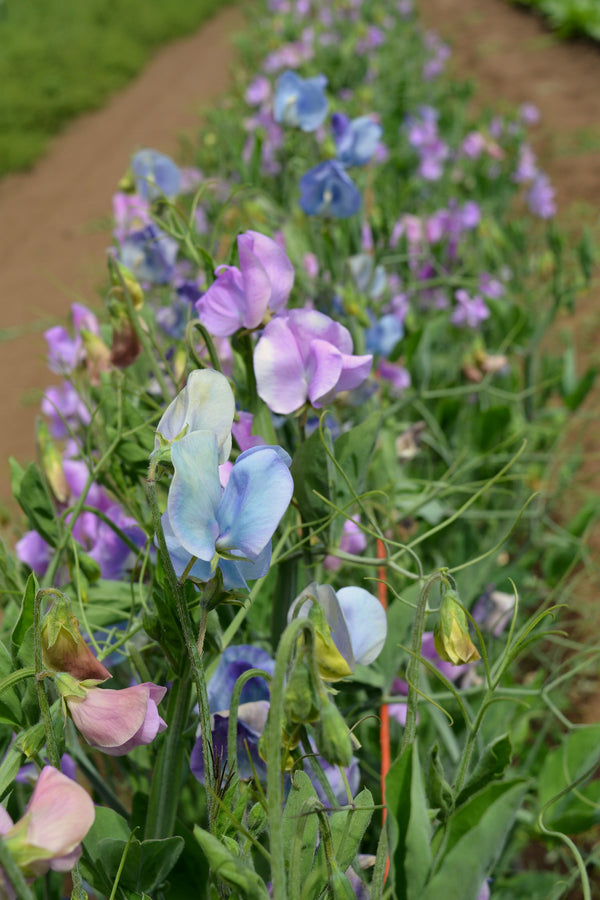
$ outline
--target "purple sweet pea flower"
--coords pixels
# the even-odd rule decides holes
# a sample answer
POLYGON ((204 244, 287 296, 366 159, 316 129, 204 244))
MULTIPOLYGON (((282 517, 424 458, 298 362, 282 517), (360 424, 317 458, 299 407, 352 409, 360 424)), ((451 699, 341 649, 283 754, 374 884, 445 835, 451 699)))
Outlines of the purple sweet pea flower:
MULTIPOLYGON (((233 690, 237 680, 242 674, 250 669, 262 669, 272 676, 275 668, 275 663, 273 659, 264 649, 251 645, 234 645, 226 648, 219 659, 219 662, 209 682, 208 689, 209 708, 211 713, 221 712, 229 709, 233 690)), ((256 677, 247 681, 242 690, 241 697, 241 703, 249 703, 260 700, 268 700, 270 695, 268 683, 264 678, 256 677)))
POLYGON ((555 214, 557 209, 555 201, 555 191, 548 177, 543 173, 539 172, 534 181, 527 194, 527 204, 529 209, 532 213, 540 218, 545 219, 552 218, 555 214))
MULTIPOLYGON (((366 549, 367 541, 363 531, 360 527, 360 516, 356 516, 344 522, 342 533, 340 540, 340 550, 346 553, 357 555, 361 553, 366 549)), ((336 571, 342 566, 342 561, 333 555, 327 555, 323 561, 324 567, 330 571, 336 571)))
MULTIPOLYGON (((261 779, 266 778, 266 766, 258 751, 259 741, 265 727, 269 708, 269 700, 257 700, 251 702, 240 704, 238 708, 237 731, 237 762, 238 776, 242 779, 251 779, 255 773, 261 779)), ((228 753, 228 735, 229 711, 225 710, 211 715, 211 726, 214 756, 225 763, 228 753)), ((193 776, 204 785, 204 760, 202 736, 200 729, 190 756, 190 766, 193 776)))
POLYGON ((91 421, 91 416, 87 407, 71 383, 64 380, 61 385, 48 387, 42 399, 41 406, 42 413, 50 419, 50 431, 53 437, 59 439, 67 437, 70 429, 76 431, 82 426, 88 426, 91 421))
POLYGON ((193 431, 173 444, 171 453, 174 473, 163 518, 163 526, 167 543, 177 574, 181 575, 193 556, 196 560, 190 574, 202 581, 209 581, 216 561, 222 570, 225 586, 238 587, 245 585, 245 579, 262 577, 268 569, 271 553, 271 538, 291 499, 294 485, 289 470, 290 458, 281 448, 268 446, 251 448, 240 455, 233 466, 224 491, 219 478, 217 437, 211 431, 193 431))
POLYGON ((244 96, 247 103, 251 106, 259 106, 268 101, 271 95, 271 82, 265 76, 259 75, 249 84, 244 96))
POLYGON ((99 324, 95 315, 85 307, 79 304, 73 304, 71 310, 75 334, 72 337, 64 326, 54 326, 43 333, 48 345, 48 364, 51 371, 57 374, 66 375, 71 373, 85 358, 85 352, 83 340, 81 334, 86 331, 96 335, 100 334, 99 324))
POLYGON ((244 451, 257 446, 265 445, 266 441, 259 435, 252 434, 254 415, 248 412, 240 411, 237 415, 237 421, 232 424, 231 428, 231 432, 241 451, 244 451))
POLYGON ((139 281, 160 284, 166 284, 172 280, 175 269, 175 262, 179 247, 178 243, 159 229, 156 225, 150 224, 142 229, 129 233, 123 242, 119 250, 119 260, 139 281))
POLYGON ((366 165, 374 155, 382 135, 382 128, 371 116, 362 116, 351 120, 342 113, 334 113, 331 121, 337 153, 337 160, 344 166, 359 166, 366 165))
POLYGON ((281 75, 276 84, 273 109, 275 121, 288 126, 297 127, 306 132, 311 132, 317 129, 322 123, 327 115, 328 103, 324 90, 328 80, 323 74, 307 79, 302 78, 290 69, 281 75))
POLYGON ((348 329, 316 310, 295 309, 283 316, 276 317, 268 323, 255 349, 254 362, 258 393, 273 412, 284 414, 292 413, 308 401, 317 409, 331 402, 339 392, 355 388, 365 380, 371 368, 372 356, 352 356, 352 339, 348 329))
POLYGON ((163 197, 172 198, 177 196, 181 190, 181 172, 171 158, 153 149, 142 149, 133 155, 131 162, 131 167, 137 194, 145 200, 151 201, 163 197))
POLYGON ((129 233, 142 229, 152 222, 149 202, 136 194, 130 194, 118 192, 113 195, 113 216, 115 224, 113 236, 121 244, 129 233))
POLYGON ((294 270, 284 250, 273 240, 253 230, 239 235, 237 239, 240 267, 222 266, 217 269, 217 279, 195 304, 200 320, 212 334, 221 337, 231 336, 240 328, 253 329, 259 327, 269 310, 272 314, 285 306, 294 282, 294 270))
POLYGON ((392 363, 382 358, 378 363, 375 376, 388 382, 390 387, 390 393, 399 397, 411 386, 411 377, 409 372, 404 366, 392 363))
POLYGON ((353 215, 359 210, 361 203, 361 194, 344 170, 340 163, 334 160, 326 160, 303 175, 299 182, 300 192, 299 204, 304 212, 308 215, 317 215, 336 218, 347 218, 353 215))
POLYGON ((46 571, 52 556, 52 549, 48 543, 35 531, 28 531, 23 536, 15 545, 15 551, 19 560, 29 566, 36 575, 43 576, 46 571))
POLYGON ((464 289, 460 289, 454 292, 457 303, 450 317, 451 322, 458 327, 467 327, 475 329, 486 319, 490 316, 490 311, 481 297, 477 295, 471 296, 464 289))

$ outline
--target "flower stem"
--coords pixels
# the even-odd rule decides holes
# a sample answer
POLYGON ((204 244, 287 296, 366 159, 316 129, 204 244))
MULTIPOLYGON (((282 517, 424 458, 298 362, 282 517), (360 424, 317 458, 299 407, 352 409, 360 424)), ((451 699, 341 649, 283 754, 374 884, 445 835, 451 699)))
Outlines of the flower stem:
POLYGON ((400 753, 415 740, 418 710, 420 663, 421 646, 426 620, 429 594, 433 585, 439 578, 439 574, 435 573, 422 587, 416 606, 416 612, 412 635, 412 653, 407 668, 408 696, 406 721, 400 747, 400 753))
POLYGON ((52 720, 44 681, 45 673, 43 665, 41 635, 41 609, 43 599, 50 593, 59 595, 61 593, 53 589, 47 590, 42 589, 37 592, 34 601, 34 660, 36 691, 46 740, 46 748, 49 762, 54 767, 60 770, 60 756, 53 728, 52 720))

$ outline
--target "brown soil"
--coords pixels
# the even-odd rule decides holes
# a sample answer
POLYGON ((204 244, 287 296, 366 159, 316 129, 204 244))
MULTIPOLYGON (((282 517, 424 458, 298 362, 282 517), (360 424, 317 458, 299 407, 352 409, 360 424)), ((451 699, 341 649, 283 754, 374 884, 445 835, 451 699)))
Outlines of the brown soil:
POLYGON ((167 153, 177 153, 179 135, 197 130, 200 110, 210 105, 227 85, 232 58, 231 35, 242 26, 240 9, 226 9, 190 37, 174 42, 159 51, 141 75, 101 110, 81 117, 55 140, 47 154, 31 172, 5 178, 0 183, 0 422, 0 504, 9 500, 8 461, 9 454, 24 462, 34 458, 34 419, 38 412, 41 392, 51 379, 45 360, 46 347, 41 331, 67 314, 74 299, 93 308, 99 305, 98 287, 105 277, 105 251, 110 242, 109 226, 110 199, 135 147, 149 146, 167 153))

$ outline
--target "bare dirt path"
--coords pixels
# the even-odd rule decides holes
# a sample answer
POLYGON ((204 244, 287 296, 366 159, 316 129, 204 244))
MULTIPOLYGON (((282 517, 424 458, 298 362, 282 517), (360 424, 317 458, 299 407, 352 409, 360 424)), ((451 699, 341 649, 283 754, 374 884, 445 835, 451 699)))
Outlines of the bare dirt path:
POLYGON ((232 56, 231 35, 242 27, 243 17, 239 9, 226 8, 193 35, 175 42, 160 50, 137 79, 110 101, 104 109, 82 116, 54 141, 49 151, 32 172, 0 180, 0 504, 9 499, 8 455, 27 461, 34 457, 33 425, 39 406, 40 392, 51 380, 45 361, 45 345, 39 325, 40 320, 66 315, 73 299, 93 307, 98 305, 98 288, 105 274, 105 251, 111 239, 106 229, 98 226, 110 213, 110 199, 135 147, 150 146, 170 154, 177 151, 178 135, 198 130, 200 109, 210 105, 226 86, 232 56))

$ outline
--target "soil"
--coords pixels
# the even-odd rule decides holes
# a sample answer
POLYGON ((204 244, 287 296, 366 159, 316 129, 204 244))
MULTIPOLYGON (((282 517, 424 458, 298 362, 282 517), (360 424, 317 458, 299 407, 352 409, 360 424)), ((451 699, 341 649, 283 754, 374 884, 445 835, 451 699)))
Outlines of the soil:
POLYGON ((74 300, 93 308, 100 306, 99 288, 106 278, 105 255, 110 242, 110 201, 117 184, 127 168, 132 151, 146 145, 170 154, 178 154, 178 135, 194 133, 199 127, 201 110, 211 105, 227 85, 233 54, 230 37, 243 26, 241 9, 226 8, 191 36, 171 43, 158 52, 140 76, 99 111, 82 116, 55 139, 50 149, 32 171, 0 180, 0 385, 0 504, 8 504, 10 496, 8 458, 12 455, 24 463, 35 457, 34 426, 42 391, 53 379, 46 366, 43 330, 66 317, 74 300))

